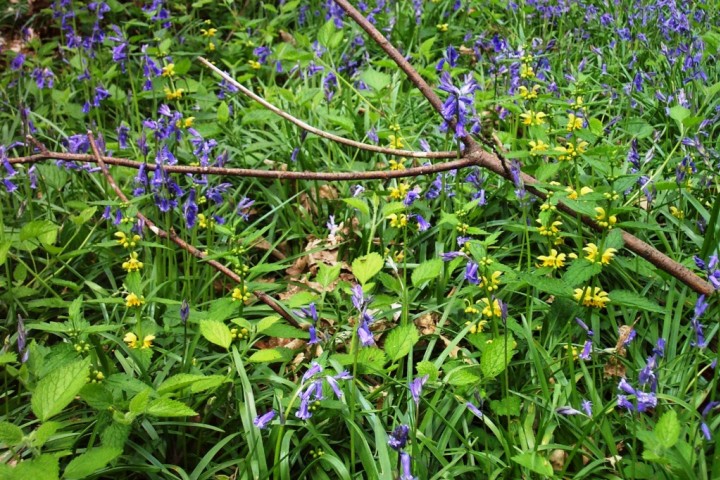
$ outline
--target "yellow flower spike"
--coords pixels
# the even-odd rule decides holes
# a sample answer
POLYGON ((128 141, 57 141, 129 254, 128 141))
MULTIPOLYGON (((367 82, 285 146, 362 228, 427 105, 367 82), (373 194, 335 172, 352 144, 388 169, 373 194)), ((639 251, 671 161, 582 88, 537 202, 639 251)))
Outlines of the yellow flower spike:
POLYGON ((580 191, 580 196, 583 196, 593 192, 594 191, 592 188, 585 186, 586 187, 582 187, 580 191))
POLYGON ((150 348, 152 347, 152 343, 155 338, 156 338, 155 335, 146 335, 143 339, 143 343, 141 348, 145 349, 150 348))
POLYGON ((175 66, 174 63, 170 63, 162 68, 162 71, 161 76, 166 77, 171 77, 175 75, 175 69, 174 71, 175 66))
POLYGON ((534 85, 531 90, 524 86, 519 86, 519 93, 522 99, 529 100, 535 99, 537 98, 540 87, 539 85, 534 85))
POLYGON ((499 300, 497 299, 490 300, 489 298, 483 298, 476 302, 482 306, 482 315, 489 318, 502 316, 502 311, 499 300))
POLYGON ((566 131, 571 131, 578 130, 583 128, 583 119, 571 113, 568 118, 568 122, 566 126, 566 131))
POLYGON ((174 90, 169 89, 171 88, 165 87, 164 90, 166 100, 170 101, 177 100, 181 99, 185 90, 181 88, 174 90))
POLYGON ((114 236, 117 238, 117 242, 122 246, 127 249, 130 243, 127 237, 127 236, 124 232, 118 231, 119 232, 115 232, 114 236))
POLYGON ((131 291, 126 297, 125 305, 129 308, 134 307, 138 307, 142 306, 145 302, 144 297, 138 295, 131 291))
POLYGON ((541 154, 547 152, 550 146, 546 144, 541 140, 531 141, 530 140, 529 145, 531 148, 530 152, 533 156, 541 154))
POLYGON ((206 48, 208 51, 212 52, 216 50, 216 46, 214 42, 210 41, 212 42, 209 42, 206 48))
POLYGON ((129 332, 124 335, 123 341, 127 343, 130 348, 137 348, 138 342, 138 338, 133 332, 129 332))
POLYGON ((470 305, 465 308, 464 312, 470 314, 475 314, 479 313, 479 310, 473 306, 471 305, 470 305))
POLYGON ((402 160, 399 161, 392 158, 389 162, 390 170, 404 170, 405 168, 404 164, 402 160))
POLYGON ((387 218, 390 222, 391 227, 401 228, 407 226, 408 220, 406 214, 399 214, 401 215, 394 214, 390 214, 387 218))
POLYGON ((538 111, 529 110, 519 116, 523 119, 523 125, 529 126, 534 125, 541 125, 545 123, 545 119, 547 116, 544 112, 538 111))
POLYGON ((248 63, 251 68, 256 70, 261 68, 261 64, 258 61, 254 60, 249 60, 248 63))
POLYGON ((550 267, 553 269, 557 269, 563 267, 565 264, 566 254, 562 253, 558 253, 557 249, 551 249, 550 255, 545 256, 545 255, 538 256, 538 260, 542 261, 541 267, 550 267))
POLYGON ((587 252, 585 258, 592 263, 596 262, 599 251, 597 246, 593 243, 588 243, 586 247, 583 248, 583 251, 587 252))
POLYGON ((392 134, 388 135, 389 143, 389 147, 393 149, 402 149, 404 146, 403 139, 401 136, 397 136, 392 134))
POLYGON ((500 277, 503 273, 500 271, 494 271, 489 278, 485 276, 481 276, 481 282, 479 286, 480 288, 484 288, 489 291, 493 291, 498 290, 500 283, 500 277))
POLYGON ((245 285, 242 289, 240 287, 236 287, 233 289, 232 296, 232 301, 244 301, 242 302, 249 300, 250 296, 248 289, 245 285))
POLYGON ((601 309, 606 307, 610 300, 607 292, 603 291, 600 287, 588 287, 583 289, 581 288, 575 289, 573 297, 576 301, 581 302, 583 306, 601 309))
POLYGON ((568 193, 567 197, 568 199, 575 200, 578 198, 578 193, 573 187, 569 186, 564 191, 568 193))
POLYGON ((396 200, 401 200, 405 198, 410 189, 410 185, 406 183, 402 183, 395 187, 390 188, 390 198, 396 200))
POLYGON ((575 153, 574 151, 574 156, 577 156, 578 154, 582 154, 586 152, 589 145, 588 142, 584 141, 579 141, 574 147, 575 153))
POLYGON ((217 31, 217 29, 215 28, 211 28, 207 29, 202 29, 200 30, 201 34, 201 36, 206 37, 214 37, 217 31))
POLYGON ((601 263, 606 265, 609 264, 614 257, 615 253, 617 253, 617 249, 613 248, 607 248, 603 253, 601 257, 601 263))
POLYGON ((674 206, 669 207, 671 215, 678 219, 682 220, 685 216, 683 211, 674 206))
POLYGON ((138 271, 143 268, 144 264, 138 260, 138 252, 131 252, 130 258, 122 264, 122 268, 128 272, 138 271))
POLYGON ((525 79, 529 78, 533 78, 535 76, 534 69, 529 65, 525 63, 521 65, 520 74, 521 78, 525 79))
POLYGON ((484 329, 488 322, 485 320, 481 320, 473 324, 469 322, 467 323, 471 325, 469 329, 469 333, 473 334, 478 333, 482 333, 484 329))
POLYGON ((447 32, 448 30, 449 25, 446 23, 444 24, 439 24, 436 26, 439 31, 442 32, 447 32))

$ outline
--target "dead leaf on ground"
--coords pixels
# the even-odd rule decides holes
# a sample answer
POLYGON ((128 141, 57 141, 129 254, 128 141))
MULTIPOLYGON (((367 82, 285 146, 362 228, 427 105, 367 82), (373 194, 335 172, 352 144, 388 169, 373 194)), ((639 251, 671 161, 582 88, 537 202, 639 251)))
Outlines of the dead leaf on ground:
POLYGON ((437 324, 438 316, 436 312, 425 314, 417 318, 414 323, 420 331, 421 335, 431 335, 435 333, 437 324))

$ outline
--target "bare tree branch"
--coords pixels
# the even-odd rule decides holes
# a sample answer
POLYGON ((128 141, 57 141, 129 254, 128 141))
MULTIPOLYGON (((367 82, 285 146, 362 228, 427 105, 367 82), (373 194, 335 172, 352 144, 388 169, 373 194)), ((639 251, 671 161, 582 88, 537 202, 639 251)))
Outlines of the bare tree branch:
MULTIPOLYGON (((242 284, 242 278, 226 266, 214 260, 206 259, 206 255, 194 246, 184 241, 172 231, 167 232, 159 228, 150 220, 138 211, 137 216, 153 233, 162 238, 167 238, 195 257, 206 262, 218 271, 238 284, 242 284)), ((89 130, 87 134, 93 155, 103 174, 113 190, 122 202, 129 202, 128 198, 117 185, 98 149, 93 133, 89 130)), ((291 314, 281 307, 273 298, 261 291, 256 291, 252 293, 261 301, 267 305, 273 310, 284 318, 292 325, 298 328, 302 328, 300 324, 293 318, 291 314)))
POLYGON ((458 156, 457 152, 446 151, 444 152, 420 152, 396 149, 366 144, 335 135, 316 128, 298 119, 286 112, 275 106, 245 87, 230 76, 202 57, 198 57, 198 60, 229 83, 240 90, 244 94, 262 105, 269 110, 305 130, 326 139, 362 150, 396 156, 418 158, 455 158, 458 156))
MULTIPOLYGON (((396 48, 356 9, 346 0, 334 0, 389 56, 407 76, 416 88, 422 93, 437 112, 442 116, 442 101, 430 86, 396 48)), ((622 231, 622 236, 625 243, 625 247, 681 281, 700 294, 711 295, 714 291, 712 285, 702 279, 692 271, 628 232, 622 231)), ((508 180, 512 180, 510 173, 504 163, 497 155, 482 150, 476 142, 468 135, 462 139, 466 143, 467 151, 463 158, 475 159, 478 165, 508 180)), ((568 206, 560 202, 557 206, 558 209, 574 217, 580 217, 582 222, 592 229, 599 232, 604 229, 593 220, 585 215, 580 215, 568 206)), ((533 177, 524 173, 520 172, 520 176, 527 190, 534 195, 544 200, 547 195, 537 188, 538 181, 533 177)))

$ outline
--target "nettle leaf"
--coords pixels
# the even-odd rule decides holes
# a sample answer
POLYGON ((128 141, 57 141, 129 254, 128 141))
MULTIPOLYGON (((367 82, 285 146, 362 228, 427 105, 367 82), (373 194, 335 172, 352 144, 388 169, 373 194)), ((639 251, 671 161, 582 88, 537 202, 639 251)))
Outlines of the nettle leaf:
POLYGON ((433 362, 427 361, 421 361, 416 365, 416 369, 418 376, 428 376, 429 381, 436 381, 439 377, 439 370, 437 366, 433 362))
POLYGON ((122 449, 104 446, 90 449, 71 460, 64 472, 63 477, 67 479, 84 478, 106 467, 106 465, 122 454, 122 449))
POLYGON ((88 378, 88 370, 91 362, 90 357, 82 360, 65 365, 54 370, 39 381, 32 396, 31 405, 32 411, 41 421, 45 421, 63 410, 76 396, 87 382, 88 378))
POLYGON ((553 476, 553 468, 549 461, 536 452, 534 450, 530 452, 526 452, 512 457, 512 460, 521 466, 541 475, 549 476, 553 476))
MULTIPOLYGON (((382 373, 385 371, 384 366, 387 362, 387 356, 384 351, 376 347, 364 347, 357 354, 358 373, 382 373)), ((356 358, 355 354, 347 353, 342 354, 332 354, 331 359, 338 362, 343 366, 348 366, 353 364, 356 358)))
POLYGON ((165 397, 154 400, 150 402, 145 410, 146 414, 158 417, 171 417, 194 416, 198 414, 185 404, 179 401, 165 397))
POLYGON ((520 397, 512 396, 514 397, 507 397, 501 400, 494 400, 490 402, 490 407, 497 415, 502 416, 518 416, 520 413, 521 400, 520 397))
POLYGON ((329 266, 323 263, 319 263, 319 269, 316 277, 316 281, 325 288, 327 288, 339 277, 341 269, 341 264, 336 264, 332 266, 329 266))
POLYGON ((54 454, 43 454, 37 457, 20 462, 13 466, 6 464, 0 464, 0 478, 14 480, 40 479, 45 480, 55 480, 59 479, 59 458, 54 454))
POLYGON ((656 437, 662 446, 667 449, 673 447, 678 442, 681 430, 681 426, 677 417, 677 413, 673 410, 669 410, 663 414, 656 424, 654 431, 656 437))
POLYGON ((200 331, 203 337, 210 342, 223 348, 228 349, 232 341, 232 335, 227 325, 219 321, 209 320, 202 320, 200 323, 200 331))
POLYGON ((384 349, 388 356, 393 362, 407 355, 412 349, 419 339, 419 335, 414 324, 408 324, 410 325, 401 326, 394 328, 387 336, 385 340, 384 349))
POLYGON ((0 422, 0 443, 4 443, 8 446, 14 446, 18 445, 22 442, 23 436, 23 431, 17 426, 8 422, 0 422))
POLYGON ((447 380, 448 384, 460 387, 479 384, 481 382, 481 378, 475 367, 460 367, 448 373, 447 380))
POLYGON ((354 275, 359 282, 364 285, 379 272, 380 272, 384 264, 383 258, 379 254, 372 252, 373 253, 355 259, 352 264, 352 270, 354 275))
POLYGON ((439 258, 435 258, 424 262, 419 265, 413 271, 411 278, 413 285, 417 287, 427 282, 440 277, 443 271, 443 261, 439 258))
POLYGON ((562 280, 543 276, 537 276, 529 274, 521 274, 518 276, 524 281, 541 291, 557 296, 566 297, 572 297, 573 293, 572 287, 562 280))
POLYGON ((383 89, 390 84, 392 78, 388 74, 369 68, 360 75, 360 79, 367 85, 377 92, 383 89))
POLYGON ((566 271, 562 278, 562 281, 571 287, 574 287, 586 283, 588 280, 602 271, 602 266, 599 262, 593 263, 585 259, 579 259, 574 261, 566 271))
POLYGON ((62 425, 61 423, 53 421, 49 421, 44 423, 37 428, 31 435, 31 446, 38 449, 42 447, 56 432, 62 425))
POLYGON ((370 209, 366 201, 360 198, 352 197, 350 198, 346 198, 342 200, 349 206, 357 210, 364 215, 369 216, 370 214, 370 209))
POLYGON ((193 374, 177 374, 168 378, 157 387, 158 394, 162 395, 186 388, 198 381, 207 378, 205 375, 193 374))
POLYGON ((635 308, 642 310, 651 311, 659 313, 663 313, 665 309, 651 300, 634 292, 625 290, 614 290, 609 293, 610 300, 613 305, 617 305, 635 308))
POLYGON ((501 336, 496 338, 490 343, 486 345, 482 353, 480 367, 483 374, 486 378, 495 378, 505 370, 515 352, 513 349, 514 341, 512 337, 501 336))
POLYGON ((271 363, 286 362, 291 359, 291 351, 286 348, 282 348, 278 347, 278 348, 258 350, 251 355, 247 360, 248 362, 259 363, 271 363))
POLYGON ((228 122, 230 114, 229 108, 228 104, 224 101, 223 100, 218 107, 217 112, 217 119, 219 123, 224 123, 228 122))

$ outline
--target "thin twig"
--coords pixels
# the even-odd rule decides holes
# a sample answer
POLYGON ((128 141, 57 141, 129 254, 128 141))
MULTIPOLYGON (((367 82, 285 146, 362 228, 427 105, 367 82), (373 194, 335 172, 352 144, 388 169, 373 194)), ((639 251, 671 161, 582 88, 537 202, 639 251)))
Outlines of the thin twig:
MULTIPOLYGON (((218 271, 226 276, 238 284, 242 284, 242 278, 226 266, 214 260, 210 260, 206 259, 206 255, 194 246, 186 242, 179 237, 173 231, 167 232, 159 228, 150 220, 138 211, 137 216, 143 224, 149 228, 152 232, 162 238, 167 238, 195 257, 206 262, 218 271)), ((93 133, 89 130, 87 134, 93 155, 102 172, 109 184, 121 201, 125 202, 129 202, 128 198, 118 186, 112 175, 109 171, 103 157, 100 153, 95 140, 93 133)), ((273 310, 287 320, 289 323, 297 328, 302 328, 300 324, 271 297, 263 292, 254 290, 253 294, 261 301, 267 305, 273 310)))
MULTIPOLYGON (((259 170, 239 168, 202 167, 174 165, 164 165, 163 170, 173 173, 248 177, 301 180, 344 181, 359 180, 381 180, 395 178, 413 177, 443 172, 472 166, 475 162, 467 157, 447 162, 408 168, 401 170, 374 170, 362 172, 304 172, 273 170, 259 170)), ((123 158, 103 156, 97 158, 93 155, 58 152, 47 151, 29 156, 12 158, 8 159, 10 164, 33 163, 50 159, 97 163, 99 158, 106 164, 138 169, 145 163, 123 158)), ((146 170, 153 171, 158 167, 154 164, 148 162, 145 166, 146 170)))
POLYGON ((248 89, 203 57, 198 57, 199 61, 221 77, 227 82, 237 88, 244 94, 274 113, 307 131, 321 137, 362 150, 403 157, 420 158, 434 158, 438 159, 447 158, 457 158, 457 152, 452 151, 430 152, 421 152, 395 149, 387 147, 381 147, 352 140, 329 133, 314 127, 282 110, 248 89))
MULTIPOLYGON (((442 101, 430 86, 396 48, 357 10, 346 0, 334 0, 389 56, 407 76, 414 85, 426 98, 436 111, 442 116, 442 101)), ((627 248, 684 283, 697 292, 708 296, 714 292, 712 285, 702 279, 689 269, 628 232, 622 231, 622 236, 627 248)), ((463 158, 475 159, 478 165, 493 172, 502 177, 512 181, 511 174, 498 156, 483 150, 478 145, 468 134, 463 140, 467 148, 463 158)), ((557 208, 562 211, 574 217, 580 217, 582 222, 595 231, 603 231, 602 227, 589 217, 580 215, 568 206, 559 201, 557 208)), ((528 191, 541 199, 545 199, 547 195, 536 187, 539 182, 533 177, 520 171, 519 175, 528 191)))

